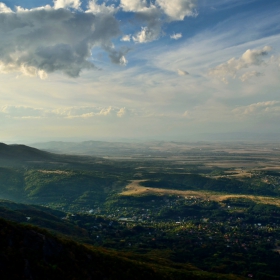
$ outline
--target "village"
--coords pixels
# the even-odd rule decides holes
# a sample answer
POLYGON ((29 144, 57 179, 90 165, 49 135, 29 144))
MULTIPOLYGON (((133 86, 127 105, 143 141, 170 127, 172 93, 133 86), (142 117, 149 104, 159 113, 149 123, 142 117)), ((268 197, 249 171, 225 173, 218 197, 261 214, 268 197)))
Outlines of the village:
POLYGON ((269 273, 275 271, 279 257, 278 249, 280 245, 280 209, 272 205, 260 205, 248 200, 236 200, 219 203, 213 201, 203 200, 194 196, 187 197, 173 196, 166 197, 146 196, 135 198, 120 198, 115 202, 73 215, 69 215, 68 219, 79 226, 87 229, 94 245, 112 249, 135 252, 150 255, 157 254, 173 261, 184 262, 189 262, 204 270, 208 270, 211 263, 211 271, 226 273, 234 273, 244 275, 254 275, 254 271, 259 271, 261 266, 263 271, 269 273), (229 263, 229 259, 234 260, 229 263), (266 262, 261 261, 265 258, 266 262))

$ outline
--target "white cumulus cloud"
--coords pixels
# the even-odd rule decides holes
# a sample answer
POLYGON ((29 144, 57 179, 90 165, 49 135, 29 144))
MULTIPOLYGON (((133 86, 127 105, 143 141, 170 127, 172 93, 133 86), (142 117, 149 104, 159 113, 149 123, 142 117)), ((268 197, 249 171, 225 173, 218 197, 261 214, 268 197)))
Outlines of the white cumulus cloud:
POLYGON ((106 6, 105 2, 104 4, 103 2, 100 6, 97 2, 97 0, 90 0, 88 4, 88 8, 87 12, 90 12, 94 14, 103 14, 110 13, 108 14, 115 13, 117 10, 114 5, 106 6))
MULTIPOLYGON (((232 58, 225 63, 221 64, 214 68, 210 70, 209 74, 212 76, 219 78, 224 81, 227 82, 227 76, 231 76, 232 78, 236 78, 237 73, 241 70, 253 66, 258 66, 264 63, 264 62, 263 58, 273 49, 269 46, 266 46, 261 49, 252 49, 254 50, 249 49, 239 58, 232 58)), ((244 74, 246 75, 242 78, 241 76, 241 80, 245 78, 249 78, 250 74, 244 74)), ((257 73, 256 71, 255 74, 257 73)))
POLYGON ((54 7, 55 9, 66 8, 70 8, 79 9, 81 5, 81 4, 80 0, 56 0, 52 1, 54 2, 54 7))
POLYGON ((0 13, 10 13, 13 11, 3 3, 0 3, 0 13))
POLYGON ((174 21, 179 20, 183 20, 187 16, 196 16, 197 13, 195 12, 196 2, 198 1, 194 0, 156 0, 156 2, 164 12, 170 19, 174 21))

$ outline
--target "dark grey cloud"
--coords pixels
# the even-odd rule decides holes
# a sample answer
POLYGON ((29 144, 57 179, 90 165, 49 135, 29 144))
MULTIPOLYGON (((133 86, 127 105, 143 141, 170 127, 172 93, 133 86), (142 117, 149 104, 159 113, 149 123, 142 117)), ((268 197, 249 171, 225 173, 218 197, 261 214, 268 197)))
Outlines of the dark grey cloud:
POLYGON ((111 40, 121 34, 118 22, 113 15, 108 13, 102 14, 96 14, 81 12, 72 12, 66 9, 55 9, 48 6, 40 9, 0 13, 0 71, 5 72, 18 71, 31 76, 44 74, 60 71, 71 77, 77 77, 85 69, 90 69, 96 67, 88 60, 91 56, 91 52, 94 47, 102 47, 107 51, 109 56, 114 63, 124 64, 124 53, 105 47, 112 45, 111 40))
POLYGON ((136 19, 144 23, 145 23, 146 27, 142 27, 142 30, 136 34, 133 38, 134 41, 140 43, 145 43, 153 41, 159 38, 161 34, 161 27, 163 23, 161 20, 161 14, 159 10, 154 6, 151 7, 137 12, 136 13, 136 19))

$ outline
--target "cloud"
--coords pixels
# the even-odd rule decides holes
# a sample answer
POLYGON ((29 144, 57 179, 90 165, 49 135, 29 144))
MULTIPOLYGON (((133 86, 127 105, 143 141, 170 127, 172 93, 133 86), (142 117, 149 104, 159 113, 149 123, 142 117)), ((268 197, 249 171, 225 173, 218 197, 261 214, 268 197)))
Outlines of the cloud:
POLYGON ((240 60, 239 59, 240 64, 239 68, 247 67, 251 65, 258 65, 262 63, 262 57, 268 54, 272 49, 270 46, 266 46, 262 49, 256 50, 252 50, 248 49, 242 56, 240 60))
POLYGON ((12 10, 3 3, 0 3, 0 13, 12 13, 12 10))
POLYGON ((280 66, 280 56, 278 56, 272 55, 269 62, 272 64, 277 64, 279 68, 280 66))
POLYGON ((137 12, 144 11, 148 9, 148 4, 146 0, 121 0, 120 2, 120 6, 124 11, 129 12, 137 12))
POLYGON ((85 12, 89 12, 95 14, 112 14, 116 12, 118 10, 114 5, 106 6, 105 3, 102 3, 100 6, 97 2, 97 0, 90 0, 88 4, 88 10, 85 12))
POLYGON ((252 72, 247 72, 242 75, 239 79, 243 82, 244 82, 252 78, 262 76, 263 74, 259 72, 255 71, 250 71, 252 72))
POLYGON ((187 16, 196 16, 197 14, 195 10, 194 10, 196 6, 196 0, 171 0, 173 1, 167 0, 156 0, 156 2, 167 16, 168 16, 171 21, 175 21, 182 20, 187 16))
POLYGON ((121 39, 121 41, 128 42, 132 41, 131 40, 131 35, 124 35, 121 39))
MULTIPOLYGON (((95 66, 89 59, 93 48, 100 47, 107 51, 110 58, 113 63, 124 65, 126 64, 126 60, 124 56, 125 51, 120 51, 107 46, 112 46, 111 40, 120 35, 119 23, 112 14, 106 13, 97 14, 80 12, 75 13, 65 9, 56 9, 49 7, 43 7, 38 9, 19 11, 8 13, 0 13, 0 34, 1 38, 0 45, 0 70, 2 73, 15 72, 20 72, 25 75, 34 76, 38 76, 44 78, 50 73, 59 71, 71 77, 78 77, 82 70, 95 68, 95 66)), ((56 7, 63 4, 78 7, 78 1, 55 2, 56 7)))
POLYGON ((13 118, 18 118, 25 119, 30 118, 28 119, 35 118, 41 118, 45 113, 43 109, 39 108, 34 108, 26 106, 10 106, 7 105, 0 107, 0 112, 4 114, 6 117, 13 118))
POLYGON ((161 30, 160 27, 156 28, 157 29, 146 27, 142 27, 142 30, 136 34, 136 35, 132 37, 134 42, 141 43, 146 43, 151 42, 158 39, 160 35, 161 30))
POLYGON ((81 106, 69 107, 53 109, 41 108, 36 108, 27 106, 17 105, 19 106, 6 105, 1 107, 0 108, 0 113, 5 117, 12 119, 37 119, 42 118, 71 119, 86 119, 96 117, 117 117, 121 118, 126 114, 130 112, 131 114, 134 110, 128 110, 124 107, 119 107, 107 106, 103 107, 97 106, 81 106))
POLYGON ((186 118, 191 118, 191 115, 189 111, 185 111, 182 116, 186 118))
POLYGON ((80 0, 56 0, 52 1, 54 2, 54 8, 57 9, 64 8, 68 8, 79 9, 81 5, 81 4, 80 0))
POLYGON ((83 107, 75 106, 77 107, 60 108, 51 111, 52 116, 55 117, 60 117, 68 119, 81 118, 88 119, 86 118, 99 117, 97 116, 104 117, 111 117, 115 116, 120 117, 124 116, 129 110, 128 111, 125 107, 119 108, 121 107, 115 107, 111 106, 105 107, 89 106, 83 107))
POLYGON ((101 110, 97 115, 105 116, 109 115, 112 110, 112 107, 111 106, 107 108, 101 110))
POLYGON ((114 45, 110 44, 112 45, 104 45, 103 47, 108 53, 110 59, 112 63, 124 66, 126 65, 128 61, 127 61, 125 57, 126 53, 130 50, 128 48, 124 48, 121 50, 116 50, 114 46, 114 45))
POLYGON ((251 104, 247 106, 242 106, 235 109, 232 111, 237 115, 248 115, 246 116, 254 115, 267 114, 271 114, 275 113, 278 115, 280 115, 280 101, 267 101, 265 102, 260 102, 251 104))
MULTIPOLYGON (((255 50, 248 49, 240 58, 236 59, 237 58, 232 58, 225 63, 221 64, 214 68, 210 70, 209 74, 212 76, 216 77, 226 82, 227 80, 227 76, 229 76, 233 78, 236 78, 237 73, 241 70, 253 66, 258 66, 264 63, 263 57, 267 55, 272 49, 270 46, 266 46, 261 49, 253 49, 255 50)), ((245 78, 253 74, 245 74, 245 78)), ((242 81, 242 76, 241 79, 242 81)))
POLYGON ((140 32, 139 32, 134 36, 132 38, 134 42, 141 43, 147 43, 156 40, 160 37, 161 33, 161 28, 162 24, 160 11, 154 6, 152 6, 142 11, 137 12, 136 15, 136 19, 146 24, 146 26, 142 27, 140 32))
POLYGON ((126 112, 125 106, 124 108, 122 108, 117 112, 117 116, 120 117, 124 116, 126 112))
POLYGON ((195 16, 197 13, 193 10, 195 9, 197 0, 157 0, 153 2, 144 0, 120 0, 120 6, 124 11, 129 12, 136 12, 134 13, 142 12, 146 13, 152 10, 160 10, 160 13, 168 16, 171 21, 183 20, 187 16, 195 16))
POLYGON ((88 106, 84 107, 80 107, 76 106, 77 107, 73 107, 59 108, 51 111, 51 112, 54 117, 60 117, 68 119, 81 118, 91 118, 97 116, 109 116, 112 112, 114 110, 112 106, 104 107, 105 108, 88 106))
POLYGON ((183 76, 188 75, 190 74, 186 71, 179 69, 177 71, 178 75, 183 76))
POLYGON ((177 33, 172 35, 171 34, 170 38, 176 40, 180 39, 181 37, 182 39, 182 34, 181 33, 177 33))
MULTIPOLYGON (((182 20, 187 16, 193 16, 197 14, 193 11, 196 5, 196 0, 158 0, 154 2, 148 2, 145 0, 121 0, 120 5, 123 11, 130 12, 134 12, 137 20, 146 24, 142 26, 140 31, 132 37, 133 41, 137 43, 146 43, 151 42, 160 38, 161 34, 161 28, 163 23, 166 22, 166 16, 169 22, 171 21, 182 20)), ((177 40, 183 36, 180 34, 174 34, 171 38, 177 40)))
MULTIPOLYGON (((126 53, 128 49, 116 49, 113 45, 112 41, 121 34, 119 22, 115 16, 116 11, 131 12, 135 13, 135 17, 142 29, 133 35, 126 35, 120 40, 127 42, 131 40, 137 43, 147 43, 159 39, 162 34, 161 28, 168 15, 169 21, 182 19, 186 16, 194 15, 191 11, 195 6, 195 0, 176 0, 171 4, 164 0, 151 1, 141 0, 120 0, 120 6, 108 5, 104 2, 99 4, 98 0, 89 0, 86 11, 82 11, 82 0, 53 0, 53 6, 48 5, 30 9, 26 9, 19 6, 15 7, 14 11, 5 4, 0 2, 0 34, 1 38, 0 45, 0 73, 18 72, 24 75, 45 79, 50 73, 61 72, 70 77, 78 77, 82 71, 97 68, 91 59, 94 48, 101 48, 106 51, 112 63, 122 65, 127 65, 126 53)), ((170 37, 174 39, 182 38, 179 32, 170 37)))

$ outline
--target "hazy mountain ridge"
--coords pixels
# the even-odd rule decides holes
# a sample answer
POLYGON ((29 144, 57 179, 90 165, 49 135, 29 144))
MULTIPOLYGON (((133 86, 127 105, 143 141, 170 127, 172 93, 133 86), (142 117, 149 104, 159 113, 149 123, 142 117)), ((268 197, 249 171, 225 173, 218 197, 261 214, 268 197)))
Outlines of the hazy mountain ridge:
POLYGON ((253 151, 257 154, 263 153, 264 146, 268 151, 275 150, 280 150, 279 142, 265 142, 261 143, 241 141, 229 142, 231 141, 209 142, 204 141, 194 142, 177 142, 169 141, 171 142, 160 141, 138 142, 115 142, 95 141, 73 142, 51 141, 51 142, 32 143, 30 146, 53 153, 62 154, 82 155, 106 157, 114 157, 139 158, 160 157, 164 158, 172 156, 202 156, 209 155, 214 156, 222 154, 225 156, 233 156, 233 151, 238 154, 243 154, 245 149, 248 151, 253 151))
POLYGON ((106 155, 110 156, 115 155, 127 155, 132 153, 158 153, 157 148, 161 146, 167 146, 169 145, 162 141, 152 142, 135 143, 123 142, 117 142, 95 141, 73 142, 51 141, 52 142, 38 143, 31 144, 31 146, 39 149, 55 153, 75 154, 80 155, 106 155))

